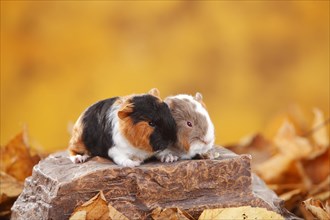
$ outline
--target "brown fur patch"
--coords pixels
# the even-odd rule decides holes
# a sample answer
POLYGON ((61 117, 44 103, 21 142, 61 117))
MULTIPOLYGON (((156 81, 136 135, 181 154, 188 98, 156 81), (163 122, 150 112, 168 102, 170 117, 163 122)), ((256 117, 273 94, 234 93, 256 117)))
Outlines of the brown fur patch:
POLYGON ((141 150, 143 150, 147 152, 153 152, 153 148, 150 144, 150 136, 153 132, 153 128, 149 126, 147 122, 143 121, 133 124, 133 122, 130 117, 127 117, 120 120, 120 126, 121 132, 130 143, 135 147, 141 150))
POLYGON ((129 116, 129 114, 133 112, 134 105, 128 101, 124 103, 122 108, 118 111, 118 116, 120 119, 124 119, 129 116))
POLYGON ((178 139, 179 147, 185 151, 188 152, 190 147, 189 140, 189 132, 186 132, 188 131, 184 129, 180 129, 178 133, 178 139))
POLYGON ((200 113, 196 111, 196 104, 187 99, 170 98, 170 100, 166 100, 169 104, 172 114, 177 124, 178 128, 178 141, 176 145, 183 150, 188 151, 190 145, 194 140, 198 139, 203 142, 203 139, 206 134, 208 127, 208 125, 206 117, 200 113), (191 127, 187 126, 187 121, 189 121, 194 125, 191 127))
POLYGON ((74 156, 78 154, 81 155, 85 155, 85 154, 89 155, 90 154, 82 140, 83 125, 82 125, 81 121, 84 114, 84 112, 78 119, 73 128, 72 134, 71 138, 69 142, 69 148, 68 148, 70 156, 74 156))

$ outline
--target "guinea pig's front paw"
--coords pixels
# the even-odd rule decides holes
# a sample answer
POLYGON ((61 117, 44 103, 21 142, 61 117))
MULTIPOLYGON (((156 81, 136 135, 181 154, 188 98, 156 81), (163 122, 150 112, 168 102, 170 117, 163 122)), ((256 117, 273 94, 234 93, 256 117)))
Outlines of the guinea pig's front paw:
POLYGON ((168 155, 162 155, 160 159, 162 161, 160 162, 164 162, 168 163, 177 161, 179 158, 180 157, 170 154, 166 154, 168 155))
POLYGON ((129 159, 124 159, 126 160, 121 160, 116 162, 116 164, 120 165, 124 167, 134 167, 138 166, 143 162, 141 161, 136 161, 129 159))
POLYGON ((203 159, 210 159, 212 160, 217 158, 221 155, 217 152, 214 152, 210 150, 211 151, 209 151, 205 153, 199 154, 199 156, 203 159))
POLYGON ((89 157, 89 155, 73 155, 75 156, 70 156, 70 160, 74 163, 76 164, 79 163, 84 163, 89 157))

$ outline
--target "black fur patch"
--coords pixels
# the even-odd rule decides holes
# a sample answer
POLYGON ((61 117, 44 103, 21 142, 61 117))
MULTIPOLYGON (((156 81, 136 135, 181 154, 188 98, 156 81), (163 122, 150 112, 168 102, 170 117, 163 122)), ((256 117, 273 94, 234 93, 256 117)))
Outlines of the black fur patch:
POLYGON ((129 115, 132 119, 134 124, 135 124, 141 121, 153 122, 155 126, 154 125, 154 130, 150 137, 150 144, 154 151, 163 150, 171 144, 175 143, 177 138, 177 129, 175 121, 171 114, 170 110, 166 103, 160 101, 155 97, 151 95, 145 95, 141 96, 137 96, 132 98, 132 102, 134 106, 133 112, 129 115))
POLYGON ((103 100, 96 103, 87 109, 82 119, 83 127, 82 139, 89 152, 94 156, 100 156, 108 158, 108 150, 113 146, 112 131, 112 121, 109 120, 108 115, 111 108, 114 103, 119 97, 115 97, 109 99, 103 100))

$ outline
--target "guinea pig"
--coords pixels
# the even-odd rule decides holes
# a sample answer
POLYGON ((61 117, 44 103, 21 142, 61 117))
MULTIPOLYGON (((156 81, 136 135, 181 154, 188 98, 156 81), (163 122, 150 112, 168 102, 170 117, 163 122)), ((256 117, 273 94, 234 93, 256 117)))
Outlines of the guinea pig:
POLYGON ((175 121, 167 104, 159 98, 159 91, 156 89, 151 89, 148 94, 137 95, 133 95, 122 97, 116 97, 103 100, 96 103, 87 108, 80 116, 74 126, 68 149, 71 161, 75 163, 81 163, 92 156, 99 156, 112 159, 116 164, 127 167, 132 167, 140 165, 146 159, 152 156, 157 152, 163 150, 177 141, 177 130, 175 121))
MULTIPOLYGON (((202 95, 200 93, 196 93, 195 97, 189 95, 183 94, 168 97, 164 100, 169 106, 177 125, 177 142, 173 145, 163 151, 160 152, 155 156, 163 162, 173 162, 179 159, 191 159, 197 155, 201 155, 206 153, 213 147, 215 139, 214 130, 214 126, 204 104, 202 95)), ((208 158, 212 159, 211 154, 208 158)))

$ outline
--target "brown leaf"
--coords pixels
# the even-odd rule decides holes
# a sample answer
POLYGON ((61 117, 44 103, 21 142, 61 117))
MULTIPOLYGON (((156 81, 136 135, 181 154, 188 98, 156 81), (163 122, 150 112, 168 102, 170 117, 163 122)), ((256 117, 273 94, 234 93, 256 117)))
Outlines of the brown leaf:
POLYGON ((82 219, 83 220, 92 220, 96 219, 103 220, 111 220, 109 216, 109 210, 108 205, 105 199, 104 195, 102 191, 100 191, 100 192, 88 201, 76 208, 70 218, 70 220, 82 219), (86 215, 84 214, 86 211, 86 215))
POLYGON ((282 174, 288 170, 291 165, 292 167, 293 162, 291 158, 285 155, 279 154, 277 154, 266 161, 260 164, 256 165, 256 171, 260 176, 260 177, 268 183, 280 182, 282 181, 278 178, 283 178, 282 174))
POLYGON ((87 218, 87 211, 83 210, 75 212, 71 215, 70 220, 86 220, 87 218))
MULTIPOLYGON (((9 197, 18 197, 21 192, 22 192, 23 188, 24 187, 22 183, 18 182, 16 179, 9 175, 3 172, 0 172, 0 191, 1 195, 4 194, 5 194, 9 197)), ((1 200, 0 203, 1 205, 1 200)))
POLYGON ((328 199, 325 203, 325 209, 328 215, 330 215, 330 199, 328 199))
POLYGON ((228 148, 238 154, 251 154, 253 159, 252 167, 253 166, 264 162, 274 155, 276 149, 273 146, 271 142, 266 139, 260 134, 252 134, 254 135, 249 135, 241 139, 238 144, 233 146, 229 146, 228 148))
POLYGON ((226 208, 214 209, 210 209, 204 210, 198 220, 206 220, 237 219, 282 219, 284 220, 284 218, 276 212, 270 211, 264 208, 257 208, 249 206, 244 206, 240 207, 226 208))
POLYGON ((286 183, 278 184, 274 183, 276 184, 267 184, 268 187, 272 190, 278 195, 282 195, 283 194, 294 190, 299 189, 302 191, 304 191, 305 188, 303 184, 301 183, 292 183, 284 184, 286 183))
POLYGON ((109 210, 109 214, 110 220, 130 220, 120 212, 114 208, 114 207, 109 204, 108 206, 109 210))
POLYGON ((329 137, 326 125, 322 126, 325 122, 323 113, 320 109, 316 108, 313 110, 314 116, 314 120, 312 128, 318 128, 314 133, 313 131, 313 139, 317 145, 324 147, 329 147, 329 137), (321 126, 320 128, 317 127, 321 126))
POLYGON ((306 158, 312 151, 312 146, 307 138, 297 136, 295 129, 293 125, 293 124, 288 121, 285 121, 282 125, 274 139, 274 143, 278 148, 281 154, 286 155, 291 158, 293 159, 297 159, 306 158))
POLYGON ((160 207, 158 207, 152 211, 151 216, 154 220, 190 220, 194 220, 194 218, 188 214, 188 213, 178 208, 166 208, 162 210, 160 207))
POLYGON ((306 174, 309 177, 313 184, 317 184, 325 180, 330 173, 330 168, 329 164, 330 158, 330 149, 329 147, 326 151, 316 157, 312 159, 307 159, 302 161, 303 166, 306 174))
POLYGON ((294 209, 299 201, 303 200, 306 193, 302 191, 303 190, 298 188, 293 190, 292 190, 283 194, 279 196, 281 199, 285 201, 285 207, 290 211, 294 209))
POLYGON ((322 192, 327 191, 329 190, 330 182, 330 174, 323 180, 325 181, 323 181, 317 185, 313 186, 309 193, 310 196, 313 196, 322 192))
POLYGON ((14 178, 11 176, 1 171, 0 176, 0 208, 0 217, 9 217, 11 212, 10 210, 12 205, 22 191, 24 186, 14 178))
POLYGON ((304 201, 303 200, 303 204, 306 210, 310 212, 313 216, 319 219, 330 219, 330 214, 328 213, 327 212, 321 201, 313 199, 314 198, 310 198, 304 201))
POLYGON ((35 164, 39 162, 40 158, 38 155, 31 156, 30 149, 28 142, 27 133, 26 129, 22 129, 24 130, 15 137, 4 147, 0 149, 2 157, 1 158, 1 170, 14 177, 20 181, 24 181, 26 177, 31 176, 32 173, 32 169, 35 164))

